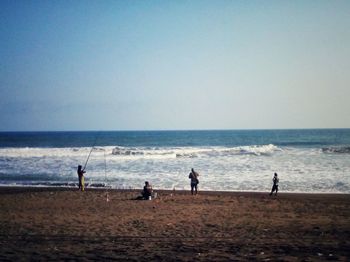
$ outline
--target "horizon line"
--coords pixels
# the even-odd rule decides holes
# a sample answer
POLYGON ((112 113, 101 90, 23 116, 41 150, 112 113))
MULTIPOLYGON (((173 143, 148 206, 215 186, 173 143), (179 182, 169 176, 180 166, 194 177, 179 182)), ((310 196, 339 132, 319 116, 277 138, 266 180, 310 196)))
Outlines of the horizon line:
POLYGON ((200 131, 256 131, 289 130, 343 130, 350 129, 350 127, 336 127, 320 128, 314 127, 316 128, 241 128, 233 129, 235 128, 229 129, 231 128, 223 129, 168 129, 118 129, 120 130, 115 129, 111 129, 99 130, 95 129, 83 130, 0 130, 0 133, 21 133, 38 132, 36 133, 43 132, 177 132, 200 131))

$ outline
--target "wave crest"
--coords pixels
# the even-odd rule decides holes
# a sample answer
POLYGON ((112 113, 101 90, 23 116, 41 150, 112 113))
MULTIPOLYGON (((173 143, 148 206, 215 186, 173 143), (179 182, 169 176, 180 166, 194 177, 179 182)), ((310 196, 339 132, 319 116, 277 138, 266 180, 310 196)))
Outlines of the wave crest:
POLYGON ((283 151, 272 143, 268 145, 261 145, 245 146, 229 148, 223 147, 213 147, 207 148, 197 147, 166 148, 146 148, 124 147, 116 146, 112 151, 112 155, 118 156, 133 157, 151 157, 158 158, 156 157, 169 158, 186 158, 226 156, 243 155, 268 156, 272 154, 277 151, 283 151))
POLYGON ((330 147, 322 148, 322 152, 325 153, 332 153, 345 154, 349 154, 350 152, 350 146, 347 146, 343 147, 330 147))
POLYGON ((144 151, 136 149, 137 148, 131 148, 119 147, 115 147, 112 151, 112 155, 123 155, 127 156, 134 155, 144 155, 145 153, 144 151))

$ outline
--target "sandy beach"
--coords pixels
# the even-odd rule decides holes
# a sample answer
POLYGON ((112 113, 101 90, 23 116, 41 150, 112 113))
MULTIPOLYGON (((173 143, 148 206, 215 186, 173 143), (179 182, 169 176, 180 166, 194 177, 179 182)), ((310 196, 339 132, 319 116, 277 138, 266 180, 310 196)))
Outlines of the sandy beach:
POLYGON ((1 187, 0 192, 0 261, 35 260, 108 260, 131 261, 233 261, 237 260, 284 261, 315 261, 330 260, 345 261, 350 258, 350 195, 336 194, 292 194, 282 193, 275 197, 269 197, 268 193, 228 192, 201 192, 196 196, 191 196, 189 192, 179 191, 157 191, 158 197, 150 201, 133 200, 139 195, 139 191, 107 190, 88 190, 82 193, 74 189, 46 188, 21 188, 1 187))

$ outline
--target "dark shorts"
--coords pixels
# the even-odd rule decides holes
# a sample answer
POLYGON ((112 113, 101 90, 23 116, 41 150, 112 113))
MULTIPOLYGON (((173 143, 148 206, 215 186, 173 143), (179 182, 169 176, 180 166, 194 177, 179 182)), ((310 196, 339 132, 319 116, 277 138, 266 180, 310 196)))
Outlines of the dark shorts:
POLYGON ((191 188, 196 188, 198 184, 199 183, 191 183, 191 188))

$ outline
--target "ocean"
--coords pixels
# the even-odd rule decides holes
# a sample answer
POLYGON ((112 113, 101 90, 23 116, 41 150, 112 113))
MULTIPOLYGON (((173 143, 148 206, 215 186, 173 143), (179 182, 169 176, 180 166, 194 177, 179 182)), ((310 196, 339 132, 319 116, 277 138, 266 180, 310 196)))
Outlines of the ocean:
POLYGON ((334 193, 350 193, 350 129, 310 129, 296 130, 214 130, 192 131, 118 131, 84 132, 0 132, 0 186, 40 186, 77 187, 77 165, 86 165, 85 181, 88 187, 131 189, 142 188, 145 181, 149 181, 155 189, 190 190, 189 173, 192 167, 200 174, 199 190, 242 191, 270 191, 274 172, 278 173, 280 181, 279 192, 334 193))

